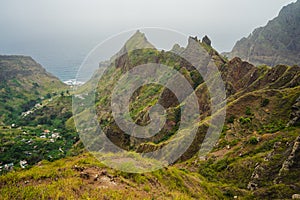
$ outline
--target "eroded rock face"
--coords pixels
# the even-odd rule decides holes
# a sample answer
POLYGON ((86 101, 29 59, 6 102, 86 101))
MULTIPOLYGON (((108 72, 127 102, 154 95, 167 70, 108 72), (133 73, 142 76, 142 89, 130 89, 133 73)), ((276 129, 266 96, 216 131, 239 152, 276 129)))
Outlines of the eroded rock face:
POLYGON ((281 173, 288 171, 292 166, 293 168, 293 164, 296 162, 297 156, 300 151, 300 135, 295 141, 290 154, 283 164, 281 170, 280 168, 279 177, 283 174, 281 173))
POLYGON ((295 103, 292 107, 292 110, 290 119, 291 119, 288 124, 288 126, 295 126, 300 125, 300 98, 299 96, 295 103))

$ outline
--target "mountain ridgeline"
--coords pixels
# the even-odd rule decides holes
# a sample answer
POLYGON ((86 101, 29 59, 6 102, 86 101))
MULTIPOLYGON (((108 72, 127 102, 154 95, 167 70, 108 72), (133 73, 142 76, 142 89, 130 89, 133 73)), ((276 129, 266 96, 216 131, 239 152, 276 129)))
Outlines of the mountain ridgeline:
MULTIPOLYGON (((171 141, 178 133, 178 128, 180 124, 180 109, 181 105, 175 95, 169 89, 153 84, 142 86, 134 93, 130 100, 130 116, 136 124, 144 126, 150 122, 149 109, 158 102, 166 109, 167 117, 166 122, 161 131, 151 138, 140 138, 129 135, 119 128, 112 115, 111 104, 112 91, 122 75, 137 66, 149 63, 156 63, 171 66, 182 74, 194 89, 200 106, 199 111, 201 115, 199 121, 195 121, 190 127, 198 126, 197 134, 186 152, 175 162, 173 166, 185 166, 188 170, 199 173, 211 181, 231 185, 231 190, 228 195, 238 194, 252 198, 289 198, 300 189, 299 159, 300 148, 298 144, 299 136, 300 109, 299 105, 300 91, 300 66, 277 65, 273 67, 265 66, 256 66, 237 57, 229 60, 221 55, 211 47, 211 42, 207 36, 200 41, 195 37, 189 37, 187 47, 183 48, 177 45, 170 51, 161 51, 151 48, 133 50, 127 49, 122 55, 114 57, 115 59, 104 73, 97 85, 96 100, 96 111, 99 123, 108 138, 117 146, 128 151, 140 153, 154 152, 172 143, 171 141), (211 65, 204 65, 206 57, 200 53, 196 58, 191 55, 195 55, 195 50, 198 45, 204 49, 218 69, 224 82, 226 91, 226 119, 221 136, 213 151, 204 158, 199 159, 197 156, 207 130, 210 124, 206 123, 211 116, 211 109, 207 85, 197 70, 207 73, 207 80, 213 82, 215 74, 209 74, 211 65), (192 62, 203 60, 198 67, 184 60, 191 56, 192 62)), ((108 148, 106 152, 110 152, 109 147, 101 146, 102 150, 108 148)), ((147 41, 146 37, 142 40, 139 36, 139 41, 147 41)), ((130 84, 123 86, 126 91, 130 84)), ((189 127, 186 132, 192 131, 189 127)), ((133 36, 130 40, 134 40, 133 36)))
POLYGON ((268 23, 266 26, 255 29, 248 38, 243 38, 237 42, 230 53, 225 53, 228 57, 232 58, 236 56, 255 64, 265 64, 269 66, 275 66, 279 64, 294 65, 300 65, 300 1, 299 0, 286 6, 282 9, 277 17, 270 21, 268 23))
MULTIPOLYGON (((26 198, 65 199, 71 198, 78 199, 86 198, 97 199, 250 199, 288 199, 300 192, 300 126, 300 67, 281 64, 271 67, 265 65, 256 66, 236 56, 229 60, 217 52, 211 45, 210 39, 206 36, 200 41, 197 37, 189 37, 186 48, 175 44, 171 51, 159 51, 150 44, 144 34, 138 31, 130 39, 119 52, 111 58, 107 69, 100 79, 99 72, 95 73, 91 80, 79 88, 80 95, 74 94, 74 99, 80 103, 76 114, 88 123, 85 107, 90 96, 91 84, 97 82, 95 99, 96 117, 107 138, 115 145, 135 155, 156 151, 168 145, 177 145, 171 142, 178 135, 188 134, 196 127, 196 134, 188 149, 169 166, 156 171, 140 174, 121 172, 105 166, 87 153, 52 162, 43 161, 29 169, 9 173, 0 177, 0 199, 26 198), (137 124, 144 126, 150 123, 150 108, 158 103, 166 109, 166 123, 156 135, 148 138, 141 138, 126 134, 118 125, 112 114, 112 92, 122 76, 132 69, 147 63, 163 64, 171 67, 183 75, 195 92, 199 106, 200 116, 187 128, 179 131, 181 115, 181 108, 190 106, 179 101, 175 94, 167 88, 157 84, 150 84, 139 87, 130 98, 130 118, 137 124), (212 71, 212 64, 217 68, 225 86, 226 96, 223 100, 226 104, 226 118, 218 141, 207 155, 199 157, 198 153, 207 131, 211 124, 212 111, 208 89, 208 83, 215 83, 216 73, 212 71), (195 51, 199 47, 204 51, 195 51)), ((35 120, 45 113, 50 115, 53 109, 56 113, 54 117, 60 115, 53 107, 59 104, 59 110, 64 110, 63 100, 57 99, 49 110, 47 104, 42 113, 35 114, 35 120)), ((139 166, 125 159, 120 161, 124 168, 138 171, 139 166)), ((108 146, 97 146, 101 151, 102 156, 112 155, 108 146)), ((64 122, 71 129, 75 129, 70 115, 64 122)), ((129 89, 131 83, 122 85, 125 90, 129 89)), ((65 107, 70 109, 70 101, 65 101, 65 107)), ((66 143, 72 138, 76 135, 69 134, 66 143)), ((87 126, 85 131, 89 132, 91 128, 87 126)), ((41 87, 41 82, 36 83, 41 87)), ((56 127, 54 122, 52 128, 56 127)))
MULTIPOLYGON (((170 91, 161 87, 153 85, 141 87, 134 95, 131 100, 132 106, 132 116, 137 124, 147 124, 149 119, 149 107, 156 103, 163 104, 168 111, 170 116, 163 130, 154 137, 148 140, 128 137, 119 129, 112 116, 110 106, 111 92, 121 75, 132 69, 136 66, 152 62, 172 66, 177 70, 182 73, 196 91, 202 115, 202 120, 210 116, 211 109, 209 101, 207 88, 201 76, 193 66, 185 60, 175 55, 171 52, 165 52, 147 48, 146 50, 136 50, 126 53, 115 60, 99 82, 97 91, 99 99, 97 101, 98 108, 97 110, 101 126, 107 131, 107 135, 120 146, 126 149, 135 149, 138 151, 150 149, 160 148, 159 145, 165 145, 167 140, 171 138, 179 124, 175 116, 178 115, 178 104, 176 99, 170 91)), ((218 68, 225 83, 227 98, 227 113, 238 118, 243 117, 242 112, 237 108, 255 108, 259 101, 270 101, 276 114, 260 112, 257 107, 257 118, 251 119, 251 123, 255 124, 259 127, 263 125, 261 120, 264 119, 265 123, 269 123, 276 118, 277 121, 281 121, 286 124, 289 122, 293 104, 300 95, 299 87, 300 79, 300 68, 296 66, 291 67, 283 65, 279 65, 273 68, 265 66, 261 67, 257 67, 247 62, 243 61, 239 58, 235 58, 229 61, 220 55, 206 42, 201 42, 196 38, 190 37, 188 45, 181 53, 181 55, 191 55, 195 48, 195 44, 203 46, 207 51, 218 68)), ((191 158, 199 149, 203 137, 202 133, 208 128, 204 124, 203 129, 199 128, 199 141, 194 141, 187 154, 185 159, 191 158)), ((202 71, 209 72, 209 66, 202 71)))

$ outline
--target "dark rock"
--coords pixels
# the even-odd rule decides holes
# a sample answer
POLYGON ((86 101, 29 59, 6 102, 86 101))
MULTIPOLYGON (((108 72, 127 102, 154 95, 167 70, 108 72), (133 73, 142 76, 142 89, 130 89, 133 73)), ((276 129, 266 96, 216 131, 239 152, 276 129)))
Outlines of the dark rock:
POLYGON ((97 173, 94 178, 94 181, 98 181, 99 177, 99 175, 97 173))
POLYGON ((253 191, 257 189, 258 185, 257 184, 253 182, 249 182, 248 187, 247 185, 247 189, 253 191))
POLYGON ((202 43, 207 44, 209 46, 211 46, 211 41, 207 35, 205 35, 202 39, 202 43))
POLYGON ((76 171, 78 171, 82 172, 85 168, 83 167, 79 167, 81 166, 74 165, 72 169, 76 171))
POLYGON ((273 146, 274 149, 278 149, 282 143, 280 142, 275 142, 273 146))
POLYGON ((90 177, 89 173, 81 172, 80 174, 80 178, 87 179, 91 178, 90 177))
POLYGON ((101 172, 101 176, 103 176, 107 175, 107 171, 105 170, 101 172))

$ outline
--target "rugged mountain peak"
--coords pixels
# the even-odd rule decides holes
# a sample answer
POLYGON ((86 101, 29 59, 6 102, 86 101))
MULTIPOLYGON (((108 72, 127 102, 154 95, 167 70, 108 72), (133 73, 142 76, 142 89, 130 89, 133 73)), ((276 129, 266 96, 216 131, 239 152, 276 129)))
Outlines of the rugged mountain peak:
POLYGON ((199 44, 208 52, 212 51, 216 52, 217 51, 213 49, 211 45, 212 43, 212 42, 208 36, 206 35, 201 39, 203 40, 198 39, 198 37, 197 36, 193 37, 191 35, 188 39, 188 44, 186 48, 187 49, 197 49, 199 48, 199 44))
POLYGON ((140 32, 140 30, 137 30, 125 43, 123 47, 120 50, 120 51, 113 56, 111 57, 110 62, 114 62, 117 59, 121 57, 128 52, 129 52, 136 49, 143 49, 147 48, 151 49, 155 49, 154 45, 151 44, 146 37, 144 33, 140 32))
POLYGON ((124 48, 128 51, 130 51, 134 49, 147 48, 155 48, 147 39, 144 33, 143 33, 138 30, 129 38, 129 39, 125 44, 123 48, 124 48))
POLYGON ((180 46, 179 44, 176 44, 172 47, 171 52, 178 54, 181 54, 185 49, 185 48, 180 46))
POLYGON ((200 41, 196 35, 195 37, 189 36, 188 40, 188 44, 186 48, 187 48, 192 45, 200 42, 200 41))
POLYGON ((227 54, 230 58, 237 56, 252 63, 257 64, 264 64, 272 66, 275 66, 279 64, 296 65, 300 65, 300 0, 297 1, 297 2, 289 4, 282 9, 277 17, 270 21, 268 23, 265 27, 261 27, 254 30, 247 38, 243 38, 237 42, 232 51, 227 54))
POLYGON ((211 46, 211 41, 207 35, 205 35, 202 39, 202 43, 207 44, 205 45, 211 46))

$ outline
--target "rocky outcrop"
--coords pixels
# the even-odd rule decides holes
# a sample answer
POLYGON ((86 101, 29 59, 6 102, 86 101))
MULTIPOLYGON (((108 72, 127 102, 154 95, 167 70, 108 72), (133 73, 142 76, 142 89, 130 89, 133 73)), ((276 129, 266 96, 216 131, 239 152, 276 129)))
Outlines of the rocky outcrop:
POLYGON ((256 163, 254 170, 254 171, 251 176, 251 181, 248 183, 247 188, 249 190, 253 191, 257 189, 258 188, 258 184, 256 180, 257 179, 260 177, 260 171, 263 171, 264 170, 260 165, 259 163, 256 163))
POLYGON ((293 168, 293 166, 296 161, 296 159, 300 159, 298 158, 300 151, 300 136, 298 137, 297 137, 295 141, 290 154, 283 164, 282 165, 282 166, 279 172, 278 177, 280 177, 285 173, 289 171, 292 166, 293 168))
POLYGON ((185 48, 180 46, 179 44, 176 44, 172 47, 171 52, 172 52, 176 54, 180 54, 179 55, 185 50, 185 48))
POLYGON ((268 170, 268 166, 267 164, 272 158, 275 154, 275 151, 279 144, 275 143, 273 148, 274 150, 272 151, 265 157, 263 162, 261 163, 256 163, 255 166, 254 170, 251 176, 251 178, 247 186, 247 189, 252 191, 257 190, 260 186, 261 179, 263 178, 268 170))
POLYGON ((262 186, 263 188, 266 181, 271 181, 275 184, 281 184, 283 179, 286 175, 290 173, 290 170, 297 170, 297 166, 300 149, 300 136, 295 139, 294 143, 288 142, 275 142, 272 149, 264 158, 262 162, 256 163, 250 179, 246 188, 251 191, 259 190, 262 186))
POLYGON ((300 125, 300 96, 299 96, 295 103, 292 107, 292 110, 290 120, 288 124, 288 126, 295 126, 300 125))
POLYGON ((292 199, 300 199, 300 194, 294 194, 293 196, 292 194, 292 199))
POLYGON ((211 46, 211 41, 207 35, 205 35, 202 40, 202 43, 207 44, 205 45, 211 46))

